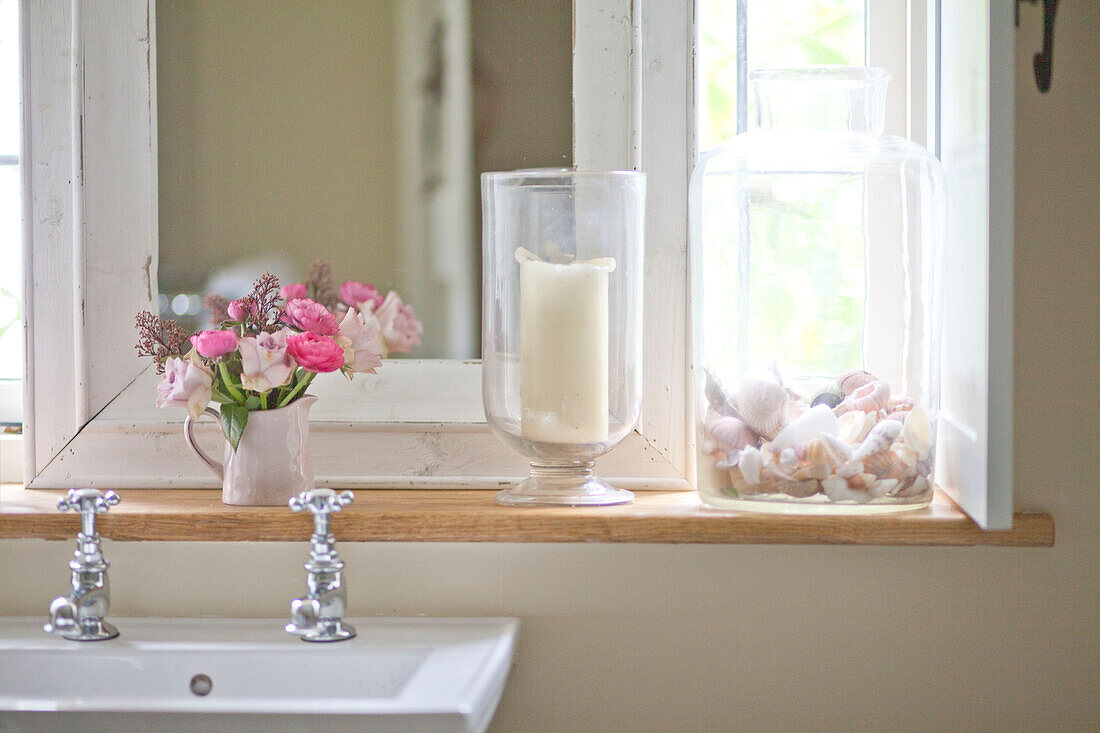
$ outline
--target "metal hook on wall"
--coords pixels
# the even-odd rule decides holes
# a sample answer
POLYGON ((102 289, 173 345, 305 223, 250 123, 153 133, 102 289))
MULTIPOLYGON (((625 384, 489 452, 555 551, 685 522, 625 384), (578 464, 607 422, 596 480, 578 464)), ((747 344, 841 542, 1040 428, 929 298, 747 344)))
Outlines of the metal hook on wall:
MULTIPOLYGON (((1051 87, 1054 40, 1054 28, 1055 16, 1059 0, 1042 0, 1043 10, 1043 32, 1042 51, 1033 56, 1033 67, 1037 86, 1040 92, 1047 92, 1051 87)), ((1039 0, 1016 0, 1016 26, 1019 27, 1019 13, 1020 3, 1025 1, 1034 5, 1038 4, 1039 0)))

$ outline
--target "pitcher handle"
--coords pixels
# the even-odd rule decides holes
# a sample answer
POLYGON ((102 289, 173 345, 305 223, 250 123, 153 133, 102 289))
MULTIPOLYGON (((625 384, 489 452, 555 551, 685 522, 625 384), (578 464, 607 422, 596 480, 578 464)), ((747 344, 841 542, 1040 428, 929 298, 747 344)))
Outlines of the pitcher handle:
MULTIPOLYGON (((220 481, 224 481, 224 468, 223 463, 213 459, 199 447, 194 438, 193 431, 193 421, 190 415, 185 418, 184 427, 184 436, 187 443, 191 449, 214 473, 220 481)), ((220 421, 220 414, 212 408, 206 407, 203 412, 220 421)))

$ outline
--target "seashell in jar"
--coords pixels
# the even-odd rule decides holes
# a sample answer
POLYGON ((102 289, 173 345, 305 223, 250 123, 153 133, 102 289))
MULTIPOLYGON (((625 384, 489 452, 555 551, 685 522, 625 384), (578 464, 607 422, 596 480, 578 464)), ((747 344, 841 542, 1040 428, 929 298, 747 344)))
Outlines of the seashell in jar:
POLYGON ((828 452, 829 450, 831 460, 835 465, 839 465, 850 460, 854 450, 853 446, 836 436, 823 434, 820 439, 828 452))
POLYGON ((720 415, 737 416, 736 404, 732 397, 728 394, 719 381, 709 370, 705 370, 705 377, 706 381, 705 390, 705 394, 712 409, 720 415))
POLYGON ((844 413, 838 417, 838 437, 849 444, 858 444, 862 442, 874 425, 877 419, 875 415, 858 410, 844 413))
POLYGON ((893 478, 883 478, 874 482, 870 488, 870 494, 876 498, 880 498, 889 494, 899 483, 899 479, 893 478))
POLYGON ((930 485, 926 477, 922 475, 917 475, 902 483, 898 488, 893 491, 892 496, 900 498, 908 498, 921 496, 929 491, 930 485))
POLYGON ((760 476, 763 463, 762 462, 760 451, 752 447, 748 447, 741 451, 737 465, 739 471, 750 484, 758 484, 760 481, 760 476))
POLYGON ((730 478, 731 486, 738 495, 744 495, 748 494, 759 493, 759 488, 753 483, 748 481, 738 469, 735 467, 729 470, 728 474, 730 478))
POLYGON ((888 406, 890 394, 889 386, 886 382, 879 380, 867 384, 859 388, 847 396, 835 409, 838 416, 853 410, 858 410, 868 412, 876 412, 884 409, 888 406))
POLYGON ((900 445, 896 444, 890 449, 877 452, 863 459, 862 463, 865 471, 873 474, 880 478, 894 478, 898 479, 910 476, 915 473, 915 462, 911 456, 905 456, 899 451, 900 445))
POLYGON ((823 437, 833 437, 833 440, 839 440, 832 436, 822 436, 785 450, 793 451, 799 459, 799 463, 794 469, 792 476, 795 480, 808 480, 813 479, 820 480, 826 478, 833 473, 834 468, 844 461, 837 454, 825 441, 823 437))
POLYGON ((830 385, 814 393, 810 401, 811 408, 820 405, 825 405, 830 408, 834 408, 840 404, 846 395, 836 385, 830 385))
POLYGON ((787 423, 789 419, 788 405, 789 397, 786 389, 777 383, 753 377, 744 377, 740 383, 737 396, 738 411, 745 423, 757 434, 769 440, 774 439, 787 423))
POLYGON ((827 464, 815 464, 811 463, 798 467, 793 473, 792 478, 798 481, 807 480, 821 480, 829 477, 832 473, 832 467, 827 464))
POLYGON ((914 399, 902 396, 896 396, 890 398, 886 409, 891 412, 896 411, 907 412, 917 405, 914 399))
POLYGON ((837 476, 846 480, 862 473, 863 469, 862 462, 858 461, 850 461, 838 466, 835 472, 837 476))
POLYGON ((823 405, 818 405, 789 423, 776 435, 772 441, 774 448, 780 452, 797 444, 804 443, 823 434, 838 435, 838 420, 830 407, 823 405))
POLYGON ((848 501, 863 503, 870 501, 872 497, 869 491, 865 489, 854 489, 850 487, 847 481, 837 476, 832 476, 821 481, 821 486, 826 496, 833 502, 848 501))
POLYGON ((742 421, 735 417, 718 415, 708 421, 705 429, 721 452, 728 452, 734 450, 740 450, 750 445, 755 446, 760 438, 742 421))
POLYGON ((777 483, 774 488, 779 492, 795 498, 807 498, 821 492, 822 489, 821 484, 818 480, 791 480, 777 483))
POLYGON ((845 397, 853 392, 866 384, 877 381, 877 377, 870 373, 861 369, 853 369, 845 372, 837 377, 837 387, 845 397))
POLYGON ((922 460, 928 456, 931 446, 931 427, 927 416, 922 408, 918 405, 913 407, 909 412, 905 420, 901 438, 907 448, 917 455, 918 460, 922 460))
POLYGON ((847 483, 850 489, 863 490, 869 491, 871 487, 877 479, 877 477, 869 473, 860 473, 848 479, 847 483))
POLYGON ((892 420, 884 420, 875 424, 869 433, 852 455, 852 461, 861 461, 872 454, 885 450, 890 447, 900 434, 903 428, 902 423, 892 420))
POLYGON ((891 450, 895 455, 905 474, 907 475, 915 473, 918 456, 903 443, 895 443, 891 450))

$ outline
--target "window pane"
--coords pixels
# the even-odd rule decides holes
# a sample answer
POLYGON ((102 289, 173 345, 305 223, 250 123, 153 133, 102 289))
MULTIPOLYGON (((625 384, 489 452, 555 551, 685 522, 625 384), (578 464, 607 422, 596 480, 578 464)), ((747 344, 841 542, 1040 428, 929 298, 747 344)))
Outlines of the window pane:
POLYGON ((16 0, 0 0, 0 379, 20 379, 23 373, 22 335, 20 326, 21 266, 21 227, 20 178, 18 165, 20 116, 19 89, 18 15, 16 0))
POLYGON ((18 7, 17 0, 0 0, 0 162, 7 156, 16 156, 19 152, 20 142, 19 133, 20 123, 19 90, 18 7))
POLYGON ((699 31, 699 149, 705 151, 742 131, 752 112, 747 108, 738 120, 738 99, 748 100, 747 90, 739 90, 739 77, 743 82, 745 72, 759 68, 803 66, 821 64, 865 65, 866 16, 864 0, 700 0, 698 25, 699 31), (740 28, 739 15, 744 17, 744 27, 740 28), (739 31, 743 31, 744 40, 739 43, 739 31))

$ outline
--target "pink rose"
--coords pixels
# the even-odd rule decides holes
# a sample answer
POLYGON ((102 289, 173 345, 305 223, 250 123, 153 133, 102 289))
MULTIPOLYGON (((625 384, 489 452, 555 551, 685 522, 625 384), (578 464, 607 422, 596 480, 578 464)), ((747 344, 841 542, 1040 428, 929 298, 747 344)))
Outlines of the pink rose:
POLYGON ((283 321, 303 331, 308 331, 321 336, 333 336, 339 331, 339 325, 334 315, 321 304, 307 298, 291 299, 287 304, 283 321))
POLYGON ((371 302, 371 308, 377 308, 383 303, 384 299, 372 285, 356 281, 347 281, 339 287, 339 297, 341 302, 352 308, 358 308, 364 303, 371 302))
POLYGON ((216 358, 236 350, 238 339, 236 333, 230 330, 207 330, 193 334, 189 339, 200 355, 209 358, 216 358))
POLYGON ((295 299, 302 299, 307 297, 308 293, 305 283, 291 283, 283 286, 280 291, 280 295, 284 300, 289 301, 295 299))
POLYGON ((368 323, 365 316, 350 308, 344 316, 340 324, 340 331, 333 340, 343 349, 345 358, 344 368, 351 372, 368 373, 375 373, 375 369, 381 365, 382 348, 373 327, 368 323))
POLYGON ((239 340, 238 345, 241 354, 242 366, 241 383, 244 388, 263 393, 288 383, 296 367, 295 363, 288 353, 287 342, 289 330, 284 328, 277 332, 271 333, 261 333, 254 337, 244 337, 239 340))
POLYGON ((213 372, 193 355, 189 360, 170 356, 165 363, 165 372, 157 388, 157 397, 156 404, 159 409, 168 406, 185 407, 192 419, 197 419, 209 403, 212 395, 213 372))
POLYGON ((423 331, 422 325, 416 318, 412 307, 404 304, 401 299, 395 291, 390 291, 381 305, 373 313, 379 324, 382 339, 388 351, 403 352, 409 352, 413 346, 420 344, 419 334, 423 331))
POLYGON ((332 339, 308 331, 299 333, 290 333, 287 337, 287 352, 295 359, 302 368, 308 371, 324 373, 336 371, 345 365, 345 350, 332 339))
POLYGON ((247 297, 231 301, 226 308, 227 313, 232 320, 237 321, 243 321, 248 315, 256 315, 258 311, 257 304, 247 297))

